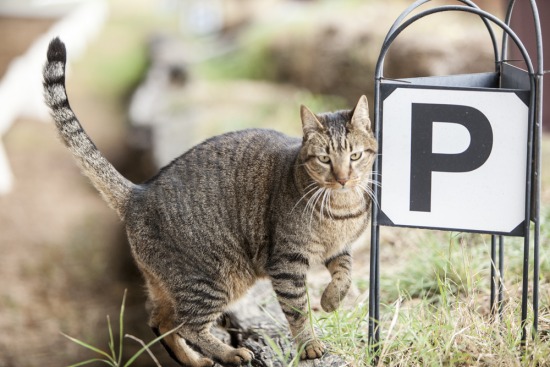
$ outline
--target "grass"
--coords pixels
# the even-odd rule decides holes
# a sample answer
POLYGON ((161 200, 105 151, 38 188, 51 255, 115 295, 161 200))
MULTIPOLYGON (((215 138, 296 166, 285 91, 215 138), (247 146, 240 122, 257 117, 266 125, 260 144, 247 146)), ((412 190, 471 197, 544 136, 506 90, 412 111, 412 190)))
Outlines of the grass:
MULTIPOLYGON (((439 233, 427 232, 425 241, 421 249, 412 247, 409 261, 402 270, 383 273, 385 264, 381 264, 381 337, 378 354, 371 353, 367 347, 367 337, 368 304, 360 304, 350 310, 340 310, 332 314, 317 314, 316 321, 325 334, 324 339, 331 347, 331 351, 342 356, 353 366, 369 366, 377 359, 380 366, 541 366, 550 365, 550 344, 547 339, 549 312, 548 297, 543 297, 548 286, 543 269, 548 267, 548 260, 541 251, 541 298, 538 336, 533 339, 530 330, 534 314, 530 308, 527 322, 529 335, 525 350, 521 346, 521 295, 520 291, 522 251, 523 242, 516 239, 506 241, 505 253, 508 264, 505 271, 505 301, 501 317, 495 317, 489 313, 489 281, 490 261, 488 236, 451 233, 446 239, 439 233)), ((542 237, 543 247, 548 237, 542 237)))
MULTIPOLYGON (((550 316, 547 289, 548 255, 542 250, 541 270, 540 336, 534 339, 529 336, 525 350, 521 348, 520 333, 520 314, 521 310, 520 293, 522 250, 523 242, 517 239, 506 239, 505 302, 501 317, 493 317, 488 311, 489 273, 490 269, 488 236, 452 233, 426 232, 420 246, 408 249, 410 256, 404 267, 397 271, 387 271, 390 265, 382 264, 381 340, 378 354, 372 354, 368 347, 368 303, 360 303, 350 309, 340 309, 333 313, 316 312, 311 315, 314 326, 322 331, 321 338, 330 347, 330 352, 341 356, 352 366, 372 366, 377 359, 381 366, 541 366, 550 365, 550 344, 547 339, 550 316)), ((109 317, 107 323, 109 346, 103 350, 71 337, 69 339, 96 354, 98 356, 70 366, 79 366, 99 362, 112 366, 129 366, 155 342, 158 338, 147 344, 140 342, 143 348, 125 361, 121 359, 124 339, 135 339, 123 332, 124 299, 120 311, 118 339, 114 337, 109 317)), ((298 361, 295 354, 281 348, 280 343, 266 337, 266 341, 273 349, 278 360, 289 366, 297 366, 298 361)), ((542 237, 542 247, 548 243, 548 226, 550 216, 546 210, 543 214, 542 237)), ((532 321, 532 310, 528 311, 528 326, 532 321)))
MULTIPOLYGON (((539 333, 534 339, 530 329, 534 312, 529 308, 527 323, 528 335, 526 347, 521 346, 521 297, 520 293, 522 241, 515 239, 506 241, 505 301, 500 316, 490 314, 488 302, 490 265, 488 236, 456 233, 426 232, 421 249, 409 248, 410 258, 401 270, 384 272, 386 264, 382 264, 381 293, 382 297, 380 327, 381 337, 376 354, 368 346, 368 303, 363 302, 350 309, 339 309, 332 313, 309 312, 314 329, 321 330, 320 336, 333 354, 339 355, 351 366, 545 366, 550 365, 550 344, 548 340, 548 328, 550 324, 550 300, 545 294, 548 289, 547 274, 542 271, 539 333)), ((108 349, 104 350, 68 336, 70 340, 95 353, 97 357, 69 366, 75 367, 98 362, 115 367, 129 366, 146 351, 159 367, 158 363, 148 348, 163 337, 157 338, 146 344, 134 337, 123 334, 124 298, 121 307, 118 339, 114 338, 110 320, 106 318, 109 337, 108 349), (122 362, 123 338, 135 339, 143 346, 140 350, 122 362)), ((281 342, 264 335, 265 342, 273 349, 275 358, 285 366, 298 367, 299 355, 281 347, 281 342)), ((542 246, 548 242, 547 227, 550 216, 544 212, 542 246)), ((547 257, 542 253, 541 270, 548 267, 547 257)))
POLYGON ((132 335, 124 334, 124 316, 126 295, 125 291, 120 309, 119 324, 118 343, 113 334, 113 330, 109 316, 107 316, 107 325, 109 338, 107 351, 78 339, 62 333, 62 335, 77 344, 89 350, 97 356, 71 365, 68 367, 75 367, 87 365, 100 362, 112 367, 130 367, 143 353, 147 352, 157 367, 161 367, 158 361, 149 349, 153 345, 168 335, 176 331, 179 326, 159 336, 146 344, 138 338, 132 335), (125 361, 123 361, 124 338, 130 339, 139 343, 142 347, 125 361))
POLYGON ((387 316, 382 320, 382 337, 379 347, 380 353, 376 356, 368 351, 367 345, 366 325, 357 322, 357 316, 367 315, 367 306, 363 305, 347 312, 338 312, 318 320, 327 334, 326 341, 332 347, 331 351, 341 355, 353 366, 370 366, 377 356, 380 365, 389 366, 470 366, 474 365, 493 366, 548 366, 550 347, 546 341, 531 341, 523 354, 520 344, 518 303, 512 300, 504 307, 502 319, 493 321, 490 317, 473 310, 474 298, 465 298, 437 306, 425 300, 400 299, 390 305, 382 305, 382 314, 387 316))

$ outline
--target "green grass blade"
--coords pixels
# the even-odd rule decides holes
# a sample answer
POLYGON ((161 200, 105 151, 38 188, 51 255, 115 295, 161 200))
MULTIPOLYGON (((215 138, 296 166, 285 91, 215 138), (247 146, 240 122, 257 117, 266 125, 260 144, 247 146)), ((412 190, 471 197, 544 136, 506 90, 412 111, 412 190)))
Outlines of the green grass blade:
POLYGON ((146 351, 149 355, 156 365, 158 367, 162 367, 155 356, 154 355, 151 351, 145 344, 142 340, 132 335, 126 334, 125 337, 136 341, 137 342, 142 346, 146 348, 146 351))
POLYGON ((84 361, 68 366, 69 367, 77 367, 86 365, 91 363, 98 362, 102 362, 110 366, 114 366, 115 365, 111 362, 103 359, 93 358, 95 359, 92 359, 84 361))
POLYGON ((129 366, 142 354, 149 349, 152 345, 156 343, 165 337, 173 333, 179 329, 182 325, 178 325, 178 326, 161 335, 154 339, 144 346, 129 359, 124 365, 124 367, 128 367, 129 366))
POLYGON ((77 339, 67 335, 68 334, 61 333, 62 335, 70 340, 75 343, 81 346, 99 354, 105 357, 114 365, 116 365, 116 360, 115 360, 107 353, 97 348, 77 339))
POLYGON ((314 325, 313 314, 311 307, 311 301, 309 292, 309 288, 306 284, 305 290, 306 288, 307 307, 308 316, 310 323, 311 332, 314 339, 316 338, 316 334, 315 330, 313 326, 314 325))
POLYGON ((263 335, 265 341, 275 354, 277 359, 282 363, 286 364, 287 366, 291 363, 290 359, 290 355, 288 352, 285 356, 285 354, 278 344, 270 337, 266 334, 263 335))
POLYGON ((117 366, 121 366, 123 347, 123 320, 125 309, 125 305, 127 293, 127 289, 125 289, 121 306, 119 320, 119 356, 117 366))
POLYGON ((109 341, 108 343, 111 354, 113 358, 113 360, 116 360, 116 353, 114 347, 114 339, 113 335, 112 328, 109 315, 107 315, 107 320, 109 336, 109 341))

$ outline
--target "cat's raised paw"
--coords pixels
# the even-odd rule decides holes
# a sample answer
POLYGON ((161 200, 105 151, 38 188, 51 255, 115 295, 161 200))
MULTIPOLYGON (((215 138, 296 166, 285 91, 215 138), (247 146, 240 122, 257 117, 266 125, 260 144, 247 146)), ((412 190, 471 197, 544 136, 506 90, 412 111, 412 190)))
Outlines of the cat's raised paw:
POLYGON ((305 347, 301 354, 301 359, 315 359, 319 358, 323 355, 325 350, 325 345, 319 340, 315 339, 308 342, 305 347))
POLYGON ((229 353, 225 356, 224 361, 225 363, 229 363, 233 365, 237 365, 246 364, 250 362, 251 362, 254 357, 254 354, 249 350, 245 348, 236 348, 238 349, 234 349, 229 353))
POLYGON ((322 295, 321 300, 321 305, 322 309, 326 312, 332 312, 336 310, 339 306, 341 301, 345 296, 347 292, 347 289, 341 289, 332 281, 326 288, 322 295))
POLYGON ((321 305, 322 309, 326 312, 332 312, 334 311, 338 308, 339 304, 339 299, 328 297, 325 291, 325 293, 323 293, 321 301, 321 305))

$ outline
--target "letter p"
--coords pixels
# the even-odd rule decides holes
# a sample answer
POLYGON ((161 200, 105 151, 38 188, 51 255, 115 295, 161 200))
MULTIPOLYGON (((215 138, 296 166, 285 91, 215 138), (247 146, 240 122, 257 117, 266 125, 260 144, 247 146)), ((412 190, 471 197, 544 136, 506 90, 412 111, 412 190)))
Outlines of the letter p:
POLYGON ((490 122, 485 115, 473 107, 460 105, 412 103, 411 144, 410 210, 420 212, 431 212, 432 172, 467 172, 472 171, 482 166, 490 156, 493 145, 493 133, 490 122), (453 123, 462 125, 467 129, 470 135, 470 144, 463 152, 455 154, 433 153, 433 122, 444 123, 453 123))

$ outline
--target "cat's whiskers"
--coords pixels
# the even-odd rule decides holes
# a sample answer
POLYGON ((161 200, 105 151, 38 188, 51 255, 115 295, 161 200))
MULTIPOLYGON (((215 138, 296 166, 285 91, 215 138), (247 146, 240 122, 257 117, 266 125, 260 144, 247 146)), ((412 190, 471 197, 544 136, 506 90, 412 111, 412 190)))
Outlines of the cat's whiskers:
POLYGON ((327 201, 327 205, 329 216, 332 220, 334 218, 332 212, 332 205, 330 200, 332 195, 332 189, 327 189, 328 193, 329 192, 327 201))
POLYGON ((311 230, 315 214, 315 209, 319 204, 319 217, 320 221, 325 220, 325 212, 328 214, 329 218, 333 218, 331 205, 330 204, 330 198, 332 190, 330 188, 322 187, 312 196, 308 202, 308 208, 310 219, 309 221, 310 229, 311 230))
POLYGON ((354 188, 354 192, 357 194, 361 201, 362 206, 365 207, 366 205, 366 200, 363 192, 359 186, 357 184, 354 188))
POLYGON ((320 209, 319 211, 321 222, 324 218, 324 209, 326 197, 327 191, 324 187, 323 192, 323 194, 320 203, 320 209))
POLYGON ((315 211, 315 207, 324 190, 321 186, 319 188, 312 197, 310 201, 308 201, 309 207, 309 229, 311 233, 313 227, 312 225, 313 223, 313 218, 315 211))
MULTIPOLYGON (((380 181, 376 178, 370 176, 366 176, 368 177, 362 179, 358 177, 357 178, 353 180, 353 183, 357 185, 360 184, 365 186, 365 185, 370 187, 372 185, 379 187, 381 187, 380 181)), ((380 175, 380 174, 372 172, 372 175, 380 175)))
POLYGON ((317 185, 318 187, 318 183, 315 181, 313 181, 310 183, 306 186, 305 186, 304 190, 306 190, 313 186, 317 185))
POLYGON ((374 196, 374 192, 372 189, 368 184, 365 186, 361 183, 356 185, 358 187, 366 193, 375 204, 379 209, 380 207, 380 206, 375 195, 374 196))
POLYGON ((328 215, 332 220, 332 215, 330 205, 330 201, 331 189, 325 187, 324 191, 323 198, 321 202, 321 206, 320 211, 322 221, 324 218, 325 211, 326 211, 328 215))
POLYGON ((367 185, 374 185, 378 187, 381 187, 381 185, 379 181, 373 179, 369 179, 367 183, 367 185))
POLYGON ((318 185, 317 182, 313 181, 304 188, 305 193, 304 193, 298 201, 291 210, 291 214, 294 210, 304 198, 317 189, 319 187, 314 185, 318 185))
POLYGON ((309 211, 310 219, 310 229, 313 220, 313 216, 315 211, 315 205, 316 207, 318 201, 322 195, 325 189, 322 187, 318 187, 311 197, 309 199, 304 209, 304 213, 307 215, 309 211))

